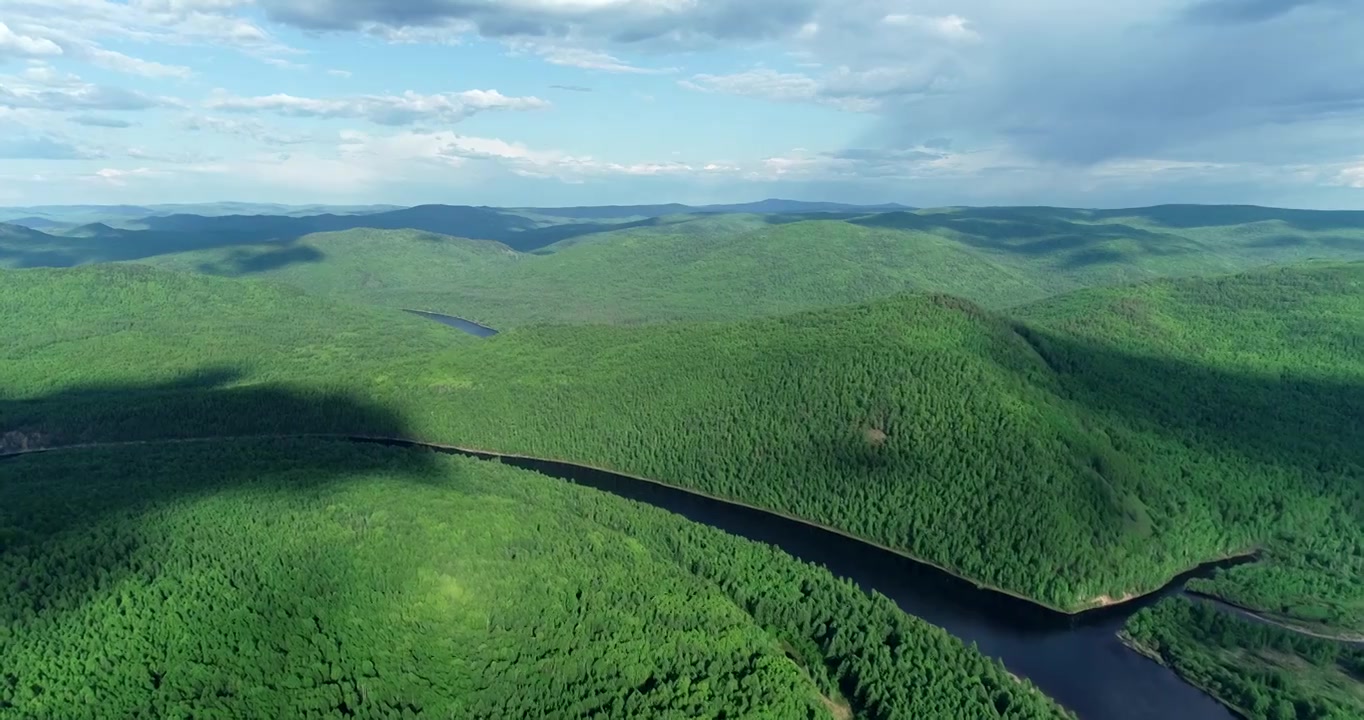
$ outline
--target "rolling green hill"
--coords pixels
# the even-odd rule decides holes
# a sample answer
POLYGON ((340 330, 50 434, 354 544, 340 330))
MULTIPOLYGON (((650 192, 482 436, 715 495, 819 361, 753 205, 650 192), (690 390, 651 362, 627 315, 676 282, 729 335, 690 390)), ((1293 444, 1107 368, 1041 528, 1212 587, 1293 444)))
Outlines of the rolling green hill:
POLYGON ((490 717, 751 718, 916 717, 1061 718, 1067 715, 1045 697, 936 627, 900 613, 893 603, 774 550, 626 500, 495 463, 338 442, 291 440, 240 440, 81 450, 20 457, 0 463, 0 703, 0 717, 490 717), (879 628, 852 643, 842 627, 879 628), (896 656, 880 651, 894 637, 896 656))
POLYGON ((1364 259, 1364 221, 1351 214, 1224 208, 1166 209, 1131 216, 1044 208, 983 208, 946 211, 895 212, 870 215, 730 215, 657 217, 645 225, 575 235, 532 253, 474 252, 468 241, 415 232, 358 230, 307 236, 287 241, 150 256, 144 261, 168 268, 236 276, 261 275, 309 290, 369 303, 445 312, 504 328, 542 323, 631 323, 682 320, 724 320, 768 316, 869 301, 909 291, 943 291, 991 308, 1005 308, 1082 288, 1165 277, 1219 274, 1308 258, 1364 259))
MULTIPOLYGON (((409 318, 300 298, 262 285, 160 272, 133 266, 7 273, 0 288, 0 309, 18 331, 0 352, 1 422, 15 445, 303 430, 387 434, 577 461, 629 472, 795 514, 903 550, 975 579, 1061 608, 1081 608, 1153 589, 1177 572, 1204 561, 1264 546, 1269 560, 1227 577, 1277 572, 1307 584, 1340 581, 1310 605, 1327 623, 1358 627, 1364 563, 1364 448, 1357 442, 1364 405, 1364 263, 1321 264, 1217 278, 1176 280, 1078 293, 1022 309, 1011 319, 945 295, 908 295, 851 307, 741 322, 516 329, 484 342, 441 328, 445 345, 409 318), (349 396, 370 410, 325 412, 274 398, 282 388, 311 397, 349 396), (186 383, 185 376, 209 365, 221 376, 186 383), (196 332, 221 341, 190 342, 196 332)), ((1291 584, 1277 581, 1267 597, 1285 598, 1291 584)))

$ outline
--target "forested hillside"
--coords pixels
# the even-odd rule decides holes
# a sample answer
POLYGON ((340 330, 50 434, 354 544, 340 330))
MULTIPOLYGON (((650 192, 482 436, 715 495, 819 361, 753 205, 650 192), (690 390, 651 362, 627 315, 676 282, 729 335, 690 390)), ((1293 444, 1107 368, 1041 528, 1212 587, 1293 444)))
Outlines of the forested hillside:
MULTIPOLYGON (((131 267, 9 273, 0 289, 0 310, 15 320, 15 340, 0 351, 1 420, 14 444, 285 431, 381 432, 601 465, 781 510, 899 548, 987 583, 1064 608, 1085 607, 1156 587, 1178 571, 1212 558, 1265 546, 1271 567, 1308 578, 1317 566, 1358 573, 1361 543, 1361 336, 1363 264, 1328 265, 1085 293, 1027 309, 1014 321, 945 295, 907 296, 868 305, 740 323, 515 330, 485 342, 407 317, 376 336, 374 312, 319 305, 305 313, 295 299, 273 310, 263 295, 246 311, 235 281, 177 275, 131 267), (226 338, 221 325, 250 312, 257 316, 229 334, 288 333, 288 340, 185 343, 190 331, 226 338), (329 411, 289 400, 297 395, 357 400, 329 411), (195 365, 219 367, 222 376, 193 380, 195 365)), ((1347 608, 1357 596, 1320 598, 1347 608)))
POLYGON ((272 279, 312 292, 372 304, 445 312, 504 328, 541 323, 632 323, 680 320, 727 320, 768 316, 865 302, 911 291, 945 292, 997 310, 1083 288, 1165 277, 1212 275, 1313 258, 1364 259, 1364 214, 1211 206, 1172 206, 1112 211, 1053 208, 968 208, 883 212, 682 214, 632 219, 611 214, 575 218, 544 215, 540 211, 426 206, 367 215, 151 217, 140 230, 90 224, 58 236, 18 228, 0 234, 0 267, 60 267, 111 261, 141 262, 178 270, 272 279))
POLYGON ((165 267, 230 275, 262 274, 313 292, 339 295, 363 302, 446 312, 504 328, 535 323, 629 323, 680 320, 723 320, 776 315, 868 301, 910 291, 941 291, 1000 309, 1082 288, 1169 276, 1209 275, 1306 258, 1364 259, 1364 219, 1354 214, 1223 208, 1171 208, 1131 211, 1131 215, 1045 208, 986 208, 870 214, 672 216, 618 229, 557 226, 566 239, 530 254, 472 253, 469 242, 404 231, 378 234, 368 231, 309 236, 287 242, 158 256, 145 260, 165 267))
POLYGON ((495 463, 338 442, 255 440, 80 450, 3 460, 0 472, 0 718, 254 717, 411 717, 828 718, 986 718, 1037 719, 1068 716, 1047 698, 945 632, 901 613, 891 602, 776 551, 626 500, 495 463))
POLYGON ((1202 602, 1173 597, 1132 616, 1124 632, 1127 641, 1136 648, 1176 670, 1189 681, 1214 695, 1252 720, 1351 720, 1364 716, 1364 648, 1316 638, 1271 625, 1252 622, 1202 602))

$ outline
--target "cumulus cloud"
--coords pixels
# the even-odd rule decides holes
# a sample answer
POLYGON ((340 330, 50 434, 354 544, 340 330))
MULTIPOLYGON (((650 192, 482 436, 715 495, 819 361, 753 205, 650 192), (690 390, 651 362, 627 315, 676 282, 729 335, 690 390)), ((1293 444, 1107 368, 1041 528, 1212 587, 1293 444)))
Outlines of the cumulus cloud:
POLYGON ((7 57, 48 57, 62 54, 62 49, 57 44, 46 38, 16 33, 5 22, 0 22, 0 61, 7 57))
MULTIPOLYGON (((233 0, 29 0, 3 0, 5 20, 11 27, 22 28, 24 33, 43 38, 69 52, 72 46, 103 49, 99 40, 113 38, 145 44, 156 43, 184 46, 218 45, 235 48, 257 56, 283 55, 296 52, 241 12, 252 3, 233 0)), ((175 77, 179 71, 169 71, 150 61, 129 63, 114 56, 106 55, 101 59, 117 71, 160 74, 156 77, 175 77)))
POLYGON ((312 98, 283 94, 249 97, 238 97, 223 93, 211 98, 205 103, 206 108, 226 112, 266 112, 293 117, 328 118, 357 118, 384 125, 405 125, 421 121, 458 122, 480 112, 495 110, 535 110, 549 107, 549 102, 535 97, 509 97, 495 90, 470 90, 461 92, 425 95, 409 91, 399 95, 370 95, 341 98, 312 98))

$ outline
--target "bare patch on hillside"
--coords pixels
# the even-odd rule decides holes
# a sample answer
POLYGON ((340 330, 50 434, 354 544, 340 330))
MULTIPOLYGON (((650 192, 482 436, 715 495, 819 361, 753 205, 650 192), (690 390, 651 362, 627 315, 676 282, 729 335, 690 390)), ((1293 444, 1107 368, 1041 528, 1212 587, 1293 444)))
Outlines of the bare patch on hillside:
POLYGON ((1106 607, 1128 602, 1138 597, 1138 595, 1131 593, 1125 593, 1118 597, 1114 597, 1107 594, 1103 594, 1088 600, 1083 603, 1083 607, 1090 608, 1106 607))
POLYGON ((874 427, 869 427, 864 429, 863 436, 868 445, 875 447, 879 447, 885 444, 888 440, 888 436, 882 429, 874 427))
POLYGON ((850 706, 846 701, 839 702, 821 694, 820 699, 836 720, 852 720, 854 715, 850 706))
POLYGON ((36 432, 9 431, 0 436, 0 453, 20 452, 47 448, 51 443, 51 436, 36 432))

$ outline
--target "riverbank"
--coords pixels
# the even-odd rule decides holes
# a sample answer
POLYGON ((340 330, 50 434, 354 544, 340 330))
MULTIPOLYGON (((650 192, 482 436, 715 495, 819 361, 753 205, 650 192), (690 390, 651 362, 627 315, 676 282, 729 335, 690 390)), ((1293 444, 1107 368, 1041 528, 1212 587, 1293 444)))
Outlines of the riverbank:
POLYGON ((1356 633, 1340 633, 1336 634, 1318 631, 1305 626, 1296 624, 1288 620, 1278 618, 1265 612, 1242 605, 1218 596, 1202 592, 1190 590, 1186 591, 1190 596, 1224 606, 1246 616, 1250 619, 1282 628, 1289 631, 1316 638, 1331 641, 1340 642, 1352 645, 1364 646, 1364 634, 1356 633))
POLYGON ((464 454, 485 459, 501 459, 552 464, 611 475, 777 517, 872 547, 933 569, 985 591, 1008 597, 1050 612, 1076 619, 1088 614, 1114 610, 1163 592, 1182 577, 1210 565, 1254 557, 1259 553, 1258 547, 1213 558, 1176 573, 1155 588, 1139 592, 1129 592, 1116 599, 1103 596, 1076 608, 1065 608, 972 578, 944 565, 915 555, 907 551, 864 538, 840 529, 788 513, 691 488, 610 468, 564 459, 534 456, 408 438, 318 433, 284 434, 286 435, 188 438, 79 444, 29 449, 0 454, 0 459, 11 456, 51 451, 126 445, 142 445, 163 442, 205 442, 267 438, 302 438, 362 441, 464 454))
POLYGON ((1183 673, 1166 661, 1159 653, 1133 638, 1125 630, 1115 633, 1122 644, 1138 654, 1160 665, 1176 675, 1185 683, 1203 693, 1228 709, 1233 715, 1242 720, 1248 720, 1251 716, 1247 710, 1226 701, 1214 693, 1206 686, 1183 673))

